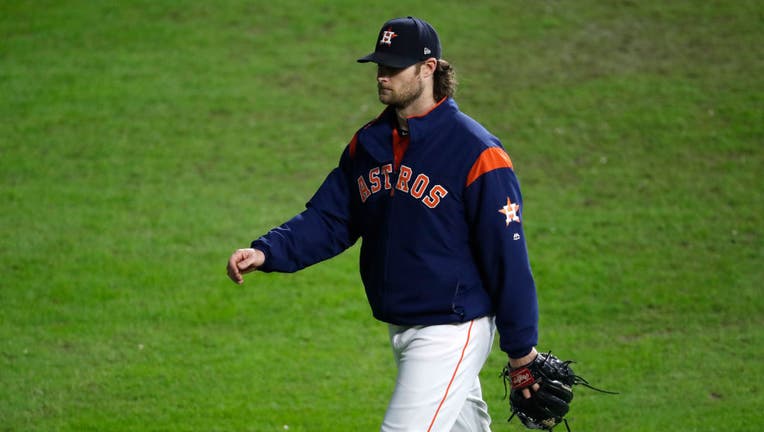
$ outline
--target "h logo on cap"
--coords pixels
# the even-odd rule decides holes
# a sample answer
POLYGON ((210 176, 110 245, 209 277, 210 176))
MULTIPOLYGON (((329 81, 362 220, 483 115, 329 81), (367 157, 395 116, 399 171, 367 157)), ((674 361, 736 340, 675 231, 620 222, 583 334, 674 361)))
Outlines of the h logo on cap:
POLYGON ((379 43, 381 44, 385 44, 389 46, 391 45, 392 39, 393 38, 398 36, 397 34, 393 32, 391 27, 390 27, 385 31, 383 33, 382 38, 379 43))
POLYGON ((395 18, 386 22, 381 26, 376 38, 374 52, 358 59, 359 63, 372 62, 392 68, 403 69, 432 57, 437 59, 441 58, 441 47, 437 33, 431 25, 420 19, 408 16, 404 18, 395 18))

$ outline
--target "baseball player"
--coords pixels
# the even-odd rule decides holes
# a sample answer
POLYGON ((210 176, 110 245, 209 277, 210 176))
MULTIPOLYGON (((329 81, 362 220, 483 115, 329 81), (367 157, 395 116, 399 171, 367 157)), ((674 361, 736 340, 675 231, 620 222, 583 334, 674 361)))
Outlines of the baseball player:
MULTIPOLYGON (((376 63, 378 98, 386 107, 379 116, 359 129, 345 148, 337 165, 299 214, 231 255, 227 269, 230 278, 241 285, 244 274, 255 270, 291 273, 339 254, 361 238, 360 273, 374 317, 389 324, 389 336, 398 370, 395 387, 381 426, 382 432, 489 431, 490 419, 477 377, 489 354, 496 328, 511 368, 529 364, 537 355, 537 296, 526 250, 522 213, 523 202, 512 162, 498 139, 477 122, 460 111, 453 98, 456 82, 452 66, 442 58, 439 37, 431 25, 413 16, 386 21, 375 40, 375 51, 357 61, 376 63)), ((522 389, 522 396, 530 398, 538 384, 522 389)))

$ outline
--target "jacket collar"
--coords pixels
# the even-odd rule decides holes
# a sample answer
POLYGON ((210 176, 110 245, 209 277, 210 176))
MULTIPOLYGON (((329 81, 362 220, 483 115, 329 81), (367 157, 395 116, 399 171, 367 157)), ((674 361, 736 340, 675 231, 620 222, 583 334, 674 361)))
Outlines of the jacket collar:
MULTIPOLYGON (((397 125, 397 120, 394 108, 388 106, 375 121, 373 121, 362 130, 359 141, 374 158, 381 161, 387 159, 392 153, 391 143, 392 137, 392 131, 397 125)), ((458 106, 452 98, 444 98, 427 112, 422 114, 408 117, 409 136, 413 145, 424 140, 434 132, 444 127, 448 122, 452 121, 453 117, 458 111, 458 106)))

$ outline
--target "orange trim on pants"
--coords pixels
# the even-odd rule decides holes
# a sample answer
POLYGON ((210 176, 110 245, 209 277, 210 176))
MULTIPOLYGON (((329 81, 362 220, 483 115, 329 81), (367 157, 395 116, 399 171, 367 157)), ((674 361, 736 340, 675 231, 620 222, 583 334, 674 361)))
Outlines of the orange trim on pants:
POLYGON ((430 432, 445 401, 456 376, 463 359, 471 338, 471 332, 474 321, 473 319, 470 323, 467 335, 467 339, 463 348, 461 354, 445 392, 445 393, 437 409, 427 430, 427 432, 430 432))

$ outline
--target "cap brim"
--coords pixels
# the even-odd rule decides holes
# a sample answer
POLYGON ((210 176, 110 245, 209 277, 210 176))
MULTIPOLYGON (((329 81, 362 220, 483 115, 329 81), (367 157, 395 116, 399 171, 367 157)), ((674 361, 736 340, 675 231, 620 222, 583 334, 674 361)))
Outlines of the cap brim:
POLYGON ((395 68, 406 68, 418 62, 420 60, 405 58, 392 54, 381 52, 374 52, 356 60, 360 63, 373 62, 383 66, 395 68))

